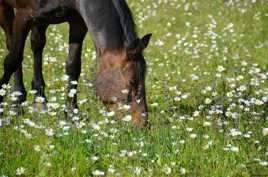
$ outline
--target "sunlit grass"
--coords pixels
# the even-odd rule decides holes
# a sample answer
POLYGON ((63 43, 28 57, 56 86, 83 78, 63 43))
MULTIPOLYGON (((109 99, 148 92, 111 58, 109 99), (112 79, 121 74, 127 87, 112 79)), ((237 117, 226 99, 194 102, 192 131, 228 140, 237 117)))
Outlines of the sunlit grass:
MULTIPOLYGON (((96 95, 94 87, 94 78, 97 72, 97 64, 93 45, 88 35, 84 43, 82 65, 82 73, 79 84, 80 117, 66 118, 62 112, 66 94, 66 82, 62 79, 65 73, 64 68, 68 50, 68 24, 50 26, 47 35, 47 42, 44 54, 44 75, 46 83, 46 94, 50 103, 56 103, 48 113, 32 113, 31 106, 34 97, 31 93, 32 67, 33 60, 28 39, 23 66, 24 70, 24 79, 28 92, 28 101, 24 108, 25 114, 21 116, 12 116, 8 110, 10 105, 6 106, 4 119, 0 119, 0 176, 85 176, 221 176, 268 176, 268 145, 267 141, 268 113, 268 3, 264 0, 226 1, 220 0, 207 2, 195 0, 186 1, 182 0, 145 0, 128 0, 134 15, 140 35, 152 32, 154 37, 145 53, 148 65, 148 69, 146 82, 151 129, 136 131, 130 123, 117 121, 114 117, 105 116, 106 110, 96 95)), ((6 54, 3 31, 0 30, 0 59, 2 63, 6 54)), ((0 64, 0 73, 3 74, 3 65, 0 64)), ((5 100, 10 103, 9 94, 5 100)))

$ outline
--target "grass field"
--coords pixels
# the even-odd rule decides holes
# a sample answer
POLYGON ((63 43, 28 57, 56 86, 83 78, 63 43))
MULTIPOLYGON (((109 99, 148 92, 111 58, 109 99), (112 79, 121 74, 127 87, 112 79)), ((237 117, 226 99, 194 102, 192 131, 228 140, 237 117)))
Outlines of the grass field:
MULTIPOLYGON (((68 50, 68 24, 50 26, 47 36, 47 42, 44 54, 44 73, 46 84, 46 93, 50 104, 47 112, 37 113, 32 110, 33 95, 31 91, 32 67, 33 59, 28 39, 23 66, 25 75, 24 79, 28 92, 28 101, 23 105, 26 114, 17 117, 9 110, 11 95, 6 96, 5 115, 0 121, 0 177, 30 176, 47 177, 62 176, 67 177, 78 176, 172 176, 231 177, 268 176, 268 0, 127 0, 134 14, 140 36, 152 32, 153 38, 145 54, 148 65, 146 84, 151 126, 151 130, 135 131, 130 122, 118 121, 110 115, 96 96, 94 85, 94 78, 97 72, 96 55, 89 35, 84 43, 82 76, 79 81, 79 94, 80 116, 66 119, 62 110, 66 93, 66 83, 63 79, 65 74, 64 67, 68 50)), ((5 47, 3 30, 0 30, 0 73, 3 73, 3 61, 7 51, 5 47)))

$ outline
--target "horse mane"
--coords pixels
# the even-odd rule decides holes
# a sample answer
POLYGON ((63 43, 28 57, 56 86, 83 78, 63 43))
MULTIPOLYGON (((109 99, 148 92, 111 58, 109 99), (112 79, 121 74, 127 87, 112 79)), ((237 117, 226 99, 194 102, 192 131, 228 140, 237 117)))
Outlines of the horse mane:
POLYGON ((114 6, 118 14, 122 28, 124 34, 126 45, 128 45, 132 42, 137 38, 136 25, 133 19, 133 17, 132 13, 127 4, 125 0, 112 0, 114 6))
MULTIPOLYGON (((136 30, 136 25, 134 21, 132 13, 125 0, 112 0, 114 6, 118 14, 124 35, 126 45, 128 45, 136 39, 138 38, 136 30)), ((140 95, 144 94, 142 86, 144 81, 145 81, 146 67, 146 62, 144 58, 142 53, 140 53, 135 61, 135 63, 134 68, 135 66, 137 72, 134 78, 133 84, 136 89, 135 91, 140 95)))

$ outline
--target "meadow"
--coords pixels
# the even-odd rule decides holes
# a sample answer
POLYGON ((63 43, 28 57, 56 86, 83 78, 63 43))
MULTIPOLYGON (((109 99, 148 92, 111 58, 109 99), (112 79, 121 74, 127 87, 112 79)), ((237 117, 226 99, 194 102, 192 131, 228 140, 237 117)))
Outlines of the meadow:
MULTIPOLYGON (((33 59, 30 43, 28 38, 23 61, 24 79, 28 92, 28 100, 22 105, 25 113, 17 116, 10 108, 11 102, 15 95, 12 91, 12 80, 5 101, 5 115, 0 120, 0 177, 31 176, 43 177, 122 176, 168 176, 233 177, 268 176, 268 0, 127 0, 133 12, 140 36, 151 32, 154 36, 145 52, 148 67, 146 81, 146 86, 151 130, 136 130, 128 120, 119 121, 105 108, 96 95, 94 79, 99 69, 95 51, 89 34, 84 43, 82 59, 82 72, 79 82, 79 113, 67 119, 63 112, 67 86, 65 71, 65 66, 68 50, 68 24, 51 25, 47 33, 47 42, 43 57, 44 74, 48 101, 48 111, 38 113, 32 110, 33 92, 31 87, 33 59)), ((3 30, 0 30, 0 74, 3 73, 3 61, 7 52, 5 45, 3 30)))

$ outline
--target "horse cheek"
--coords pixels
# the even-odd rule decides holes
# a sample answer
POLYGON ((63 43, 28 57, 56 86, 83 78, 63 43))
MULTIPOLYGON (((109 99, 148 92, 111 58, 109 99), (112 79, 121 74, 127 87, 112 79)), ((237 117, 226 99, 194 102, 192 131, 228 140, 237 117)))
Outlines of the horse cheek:
POLYGON ((107 71, 102 73, 97 77, 96 84, 97 94, 103 102, 110 103, 114 103, 119 101, 123 99, 121 91, 124 89, 125 85, 124 86, 124 81, 120 72, 121 71, 115 70, 110 70, 112 71, 107 71))

